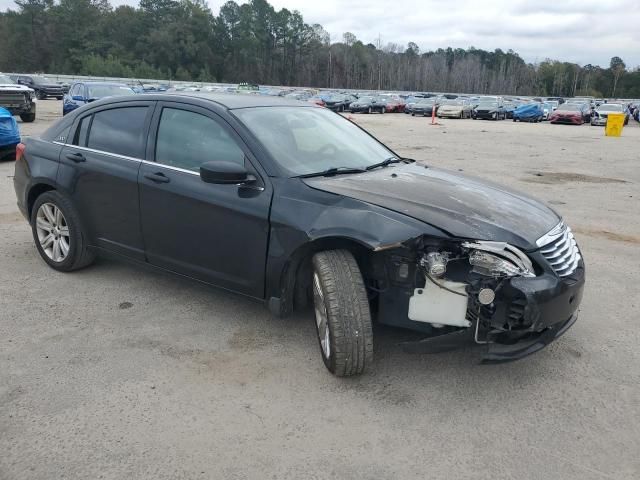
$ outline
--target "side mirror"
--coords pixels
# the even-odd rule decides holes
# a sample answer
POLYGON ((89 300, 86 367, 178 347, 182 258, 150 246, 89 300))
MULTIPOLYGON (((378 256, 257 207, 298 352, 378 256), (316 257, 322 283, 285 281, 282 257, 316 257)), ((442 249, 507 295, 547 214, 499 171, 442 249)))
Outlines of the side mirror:
POLYGON ((73 97, 72 95, 72 100, 77 101, 85 102, 85 98, 82 96, 78 95, 74 95, 73 97))
POLYGON ((244 166, 234 162, 224 161, 212 161, 204 163, 200 167, 200 176, 202 180, 207 183, 218 184, 246 184, 255 182, 256 178, 248 172, 244 166))

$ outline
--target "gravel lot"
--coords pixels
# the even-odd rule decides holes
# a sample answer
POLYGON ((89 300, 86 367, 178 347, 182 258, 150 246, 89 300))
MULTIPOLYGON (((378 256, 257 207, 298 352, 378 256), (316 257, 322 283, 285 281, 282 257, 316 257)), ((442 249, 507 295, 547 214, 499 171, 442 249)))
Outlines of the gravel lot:
MULTIPOLYGON (((352 117, 405 156, 500 182, 536 195, 560 211, 574 229, 588 265, 588 281, 578 324, 547 350, 520 362, 498 366, 478 366, 479 351, 472 349, 430 356, 406 355, 395 344, 409 334, 389 329, 376 329, 375 364, 370 373, 355 379, 335 379, 322 366, 310 312, 285 320, 273 319, 262 305, 191 282, 108 260, 71 275, 50 270, 35 252, 29 227, 17 211, 12 181, 13 163, 0 165, 0 479, 169 479, 190 478, 249 479, 513 479, 639 479, 640 475, 640 339, 638 331, 640 216, 640 127, 632 121, 620 138, 607 138, 599 127, 440 119, 440 126, 429 126, 430 119, 388 114, 352 117)), ((36 123, 20 125, 24 136, 41 133, 61 112, 60 101, 41 101, 36 123)))

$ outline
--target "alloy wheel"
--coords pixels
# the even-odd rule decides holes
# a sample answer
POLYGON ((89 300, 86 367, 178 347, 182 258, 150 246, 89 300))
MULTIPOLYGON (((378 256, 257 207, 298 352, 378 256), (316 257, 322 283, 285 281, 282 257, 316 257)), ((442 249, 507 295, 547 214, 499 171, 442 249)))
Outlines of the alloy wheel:
POLYGON ((36 229, 38 240, 42 249, 47 256, 49 258, 55 262, 61 262, 65 260, 69 254, 70 248, 70 234, 68 225, 62 212, 57 206, 52 203, 43 203, 39 208, 36 217, 36 229))

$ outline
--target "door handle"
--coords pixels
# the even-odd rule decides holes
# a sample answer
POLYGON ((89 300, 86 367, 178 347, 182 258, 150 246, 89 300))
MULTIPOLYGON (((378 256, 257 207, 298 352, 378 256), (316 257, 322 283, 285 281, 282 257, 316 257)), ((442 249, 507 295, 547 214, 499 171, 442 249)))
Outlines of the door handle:
POLYGON ((166 176, 162 173, 160 172, 156 172, 158 173, 154 173, 144 174, 144 177, 154 182, 159 183, 166 183, 170 182, 170 178, 166 176))
POLYGON ((66 153, 66 158, 76 163, 79 163, 87 161, 84 155, 80 153, 66 153))

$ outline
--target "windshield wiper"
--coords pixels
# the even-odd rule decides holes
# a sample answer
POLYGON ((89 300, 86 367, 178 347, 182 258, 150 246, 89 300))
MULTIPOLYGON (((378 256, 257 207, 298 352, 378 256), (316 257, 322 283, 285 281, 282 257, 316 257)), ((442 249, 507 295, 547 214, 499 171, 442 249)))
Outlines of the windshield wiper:
POLYGON ((375 169, 375 168, 384 167, 394 163, 398 163, 402 162, 402 160, 396 157, 389 157, 383 161, 378 163, 367 166, 366 169, 367 171, 375 169))
POLYGON ((332 176, 340 174, 363 173, 367 171, 361 168, 345 167, 332 167, 323 171, 305 174, 299 175, 298 174, 297 178, 306 178, 322 176, 332 176))

